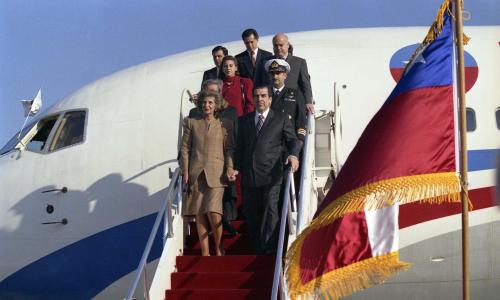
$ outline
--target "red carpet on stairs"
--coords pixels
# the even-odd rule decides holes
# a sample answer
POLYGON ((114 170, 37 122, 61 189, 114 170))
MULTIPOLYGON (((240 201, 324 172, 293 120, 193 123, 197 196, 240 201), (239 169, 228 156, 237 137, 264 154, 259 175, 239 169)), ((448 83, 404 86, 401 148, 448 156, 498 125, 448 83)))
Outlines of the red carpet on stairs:
MULTIPOLYGON (((195 226, 191 226, 191 235, 187 239, 183 256, 178 256, 176 260, 176 272, 172 273, 171 280, 171 289, 166 291, 165 296, 167 300, 185 300, 198 299, 202 300, 247 299, 270 299, 274 269, 275 257, 253 255, 245 225, 243 221, 232 221, 232 225, 240 234, 233 237, 224 232, 223 241, 226 256, 220 257, 214 256, 202 257, 195 226)), ((210 253, 214 253, 212 242, 210 253)))

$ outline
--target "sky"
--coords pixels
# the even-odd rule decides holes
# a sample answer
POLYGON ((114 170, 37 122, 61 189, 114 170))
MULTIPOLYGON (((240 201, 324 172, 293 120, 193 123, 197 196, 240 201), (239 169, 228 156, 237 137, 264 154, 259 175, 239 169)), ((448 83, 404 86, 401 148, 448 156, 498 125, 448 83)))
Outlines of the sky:
MULTIPOLYGON (((243 30, 250 27, 257 29, 261 36, 272 35, 278 32, 291 32, 322 29, 397 26, 429 26, 433 20, 441 0, 402 1, 398 0, 263 0, 241 1, 201 0, 0 0, 0 148, 18 131, 24 121, 21 99, 32 99, 42 87, 43 111, 59 100, 86 84, 125 68, 162 57, 188 50, 238 40, 243 30)), ((465 9, 471 11, 472 17, 466 25, 500 25, 500 0, 466 1, 465 9)), ((207 52, 207 61, 211 61, 211 55, 207 52)))

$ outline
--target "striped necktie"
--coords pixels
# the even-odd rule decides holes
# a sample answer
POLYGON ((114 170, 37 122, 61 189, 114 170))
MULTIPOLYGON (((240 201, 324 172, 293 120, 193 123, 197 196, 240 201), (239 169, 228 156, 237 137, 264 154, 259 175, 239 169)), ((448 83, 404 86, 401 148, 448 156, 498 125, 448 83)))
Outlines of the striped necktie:
POLYGON ((259 133, 263 125, 264 121, 264 117, 261 113, 258 118, 259 118, 256 128, 257 134, 259 133))

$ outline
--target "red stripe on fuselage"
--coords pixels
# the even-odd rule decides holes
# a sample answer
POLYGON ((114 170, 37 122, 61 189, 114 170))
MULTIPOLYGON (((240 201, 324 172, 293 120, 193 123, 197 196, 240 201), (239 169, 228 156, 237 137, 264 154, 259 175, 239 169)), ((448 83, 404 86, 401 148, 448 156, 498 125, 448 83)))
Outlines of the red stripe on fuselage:
MULTIPOLYGON (((439 205, 415 202, 415 203, 406 204, 400 206, 399 217, 399 225, 400 229, 412 226, 420 223, 461 213, 461 203, 444 203, 439 205)), ((469 197, 472 202, 474 211, 477 210, 492 207, 497 205, 495 198, 495 187, 487 187, 485 188, 475 189, 469 191, 469 197)))

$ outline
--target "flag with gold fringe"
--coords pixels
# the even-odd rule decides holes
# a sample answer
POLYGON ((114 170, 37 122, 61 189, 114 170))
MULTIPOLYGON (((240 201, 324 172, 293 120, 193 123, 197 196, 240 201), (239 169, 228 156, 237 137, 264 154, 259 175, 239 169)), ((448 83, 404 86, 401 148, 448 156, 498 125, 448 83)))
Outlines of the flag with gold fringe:
POLYGON ((399 261, 398 242, 398 205, 418 201, 429 203, 460 202, 460 182, 456 172, 453 76, 453 41, 451 19, 451 3, 447 0, 441 6, 436 19, 424 40, 411 59, 397 85, 381 108, 369 123, 346 161, 337 178, 309 226, 299 235, 288 251, 286 259, 286 278, 292 300, 302 295, 330 298, 338 298, 383 282, 397 272, 408 268, 411 264, 399 261))

